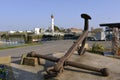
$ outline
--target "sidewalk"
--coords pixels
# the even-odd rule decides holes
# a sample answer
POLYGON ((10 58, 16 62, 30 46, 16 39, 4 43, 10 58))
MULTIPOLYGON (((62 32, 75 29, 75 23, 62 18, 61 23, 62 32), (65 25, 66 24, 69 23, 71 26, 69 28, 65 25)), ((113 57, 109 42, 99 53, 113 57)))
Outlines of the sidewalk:
MULTIPOLYGON (((118 59, 111 58, 99 55, 93 54, 89 54, 91 53, 86 52, 86 54, 82 56, 80 56, 76 54, 75 54, 69 59, 72 61, 73 61, 84 64, 91 66, 93 66, 99 68, 108 68, 110 71, 110 75, 107 77, 102 76, 100 73, 92 71, 85 70, 77 68, 71 67, 70 66, 66 67, 65 68, 64 72, 58 77, 56 78, 59 80, 119 80, 120 78, 120 60, 118 59)), ((15 63, 11 63, 11 64, 15 78, 17 80, 44 80, 43 76, 45 72, 46 67, 45 67, 42 65, 36 66, 34 67, 30 66, 22 65, 15 63)), ((45 66, 51 66, 51 64, 54 65, 51 63, 47 61, 45 61, 45 66)), ((54 56, 59 57, 63 55, 62 53, 58 53, 56 54, 52 55, 54 56)))

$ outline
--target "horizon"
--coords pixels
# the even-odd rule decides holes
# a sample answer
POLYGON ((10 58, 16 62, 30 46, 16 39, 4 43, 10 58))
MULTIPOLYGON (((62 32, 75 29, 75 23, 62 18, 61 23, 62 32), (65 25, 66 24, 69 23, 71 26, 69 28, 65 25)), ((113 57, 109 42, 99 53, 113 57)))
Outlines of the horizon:
POLYGON ((89 19, 90 27, 99 28, 100 28, 99 24, 104 23, 119 23, 120 21, 120 16, 119 18, 120 11, 118 10, 120 6, 119 4, 120 2, 119 0, 114 0, 116 1, 110 0, 91 1, 80 0, 82 1, 76 0, 70 0, 72 1, 64 0, 57 1, 55 0, 50 1, 42 0, 34 0, 36 1, 28 0, 8 0, 10 1, 4 0, 5 1, 0 1, 0 13, 1 11, 0 18, 0 31, 19 30, 32 30, 36 27, 48 29, 46 28, 51 27, 51 14, 53 14, 55 19, 55 25, 59 27, 69 28, 73 27, 76 28, 83 29, 84 25, 84 20, 79 16, 83 13, 85 13, 91 16, 92 18, 90 21, 89 19))

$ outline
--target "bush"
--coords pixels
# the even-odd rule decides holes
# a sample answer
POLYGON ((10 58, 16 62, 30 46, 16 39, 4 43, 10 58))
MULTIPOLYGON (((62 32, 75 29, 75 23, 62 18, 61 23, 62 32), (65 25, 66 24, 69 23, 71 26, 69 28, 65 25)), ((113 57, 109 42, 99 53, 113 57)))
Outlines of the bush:
POLYGON ((96 43, 92 45, 92 50, 90 50, 94 53, 101 53, 105 50, 103 46, 104 45, 98 44, 96 44, 96 43))

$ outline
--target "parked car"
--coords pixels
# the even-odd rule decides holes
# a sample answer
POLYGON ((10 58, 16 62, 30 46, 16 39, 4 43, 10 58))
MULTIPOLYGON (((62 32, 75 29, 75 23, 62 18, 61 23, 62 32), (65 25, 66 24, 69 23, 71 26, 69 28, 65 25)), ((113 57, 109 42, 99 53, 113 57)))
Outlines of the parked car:
POLYGON ((94 37, 87 37, 87 41, 96 41, 98 40, 94 37))
POLYGON ((109 41, 111 41, 113 37, 113 36, 114 35, 110 34, 106 36, 106 40, 109 41))

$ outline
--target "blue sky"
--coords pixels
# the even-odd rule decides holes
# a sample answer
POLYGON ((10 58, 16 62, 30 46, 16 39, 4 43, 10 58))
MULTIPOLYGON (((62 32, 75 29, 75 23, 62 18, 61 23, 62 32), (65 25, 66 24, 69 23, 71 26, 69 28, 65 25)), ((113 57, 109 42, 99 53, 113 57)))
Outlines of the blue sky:
POLYGON ((0 0, 0 31, 15 30, 31 30, 37 27, 47 28, 51 26, 51 14, 53 14, 55 18, 55 25, 66 28, 72 27, 81 28, 83 29, 83 20, 80 16, 80 14, 85 13, 89 14, 92 18, 92 20, 90 20, 90 27, 99 27, 99 24, 102 23, 120 22, 120 5, 120 0, 0 0))

